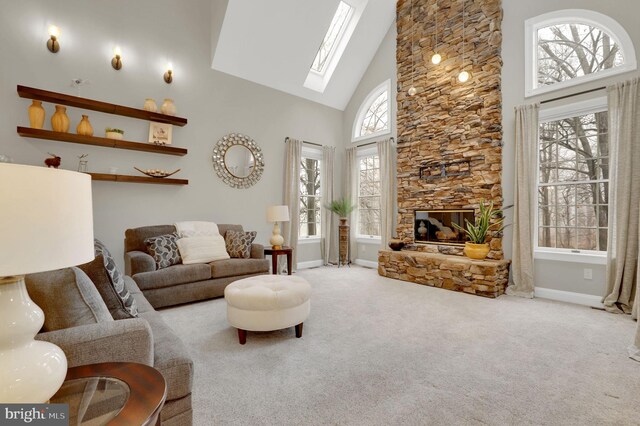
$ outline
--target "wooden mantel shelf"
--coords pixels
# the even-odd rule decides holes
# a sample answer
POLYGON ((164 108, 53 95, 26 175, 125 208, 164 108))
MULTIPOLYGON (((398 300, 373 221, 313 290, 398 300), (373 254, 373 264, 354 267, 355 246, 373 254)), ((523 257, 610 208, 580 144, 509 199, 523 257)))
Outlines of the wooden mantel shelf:
POLYGON ((19 85, 17 87, 18 95, 23 98, 32 99, 95 111, 151 121, 170 124, 182 127, 187 124, 187 119, 185 118, 151 112, 140 109, 84 98, 25 86, 19 85))
POLYGON ((188 179, 162 178, 156 178, 144 176, 116 175, 117 174, 88 173, 94 181, 108 181, 113 182, 136 183, 156 184, 167 185, 188 185, 188 179))
POLYGON ((59 141, 80 144, 114 148, 140 151, 179 156, 183 156, 188 153, 188 149, 165 145, 156 145, 154 144, 112 139, 101 137, 77 135, 79 134, 57 132, 41 129, 36 129, 18 126, 17 131, 20 136, 34 138, 59 141))

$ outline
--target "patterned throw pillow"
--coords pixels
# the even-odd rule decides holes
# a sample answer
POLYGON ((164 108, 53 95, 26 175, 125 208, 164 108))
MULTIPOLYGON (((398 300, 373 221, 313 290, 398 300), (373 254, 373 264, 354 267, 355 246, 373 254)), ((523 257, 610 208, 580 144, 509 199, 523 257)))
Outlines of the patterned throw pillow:
POLYGON ((118 269, 112 256, 104 244, 95 238, 95 256, 102 255, 104 260, 104 265, 111 282, 111 283, 123 305, 123 308, 132 316, 137 317, 138 313, 137 304, 134 298, 125 287, 124 279, 121 273, 118 269))
POLYGON ((147 238, 144 242, 150 255, 154 258, 158 269, 166 268, 173 265, 181 263, 182 261, 178 248, 177 243, 178 236, 177 233, 172 233, 155 237, 147 238))
POLYGON ((225 235, 226 250, 231 258, 250 258, 251 246, 257 234, 257 231, 244 232, 228 230, 225 235))

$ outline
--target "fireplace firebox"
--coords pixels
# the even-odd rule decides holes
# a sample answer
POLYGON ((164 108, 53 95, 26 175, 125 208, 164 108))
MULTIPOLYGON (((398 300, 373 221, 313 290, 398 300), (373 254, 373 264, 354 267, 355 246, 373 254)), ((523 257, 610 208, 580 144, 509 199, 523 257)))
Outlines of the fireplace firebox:
POLYGON ((474 224, 474 210, 414 210, 414 237, 415 243, 420 244, 457 245, 463 245, 468 239, 465 233, 455 228, 453 223, 465 228, 465 219, 474 224))

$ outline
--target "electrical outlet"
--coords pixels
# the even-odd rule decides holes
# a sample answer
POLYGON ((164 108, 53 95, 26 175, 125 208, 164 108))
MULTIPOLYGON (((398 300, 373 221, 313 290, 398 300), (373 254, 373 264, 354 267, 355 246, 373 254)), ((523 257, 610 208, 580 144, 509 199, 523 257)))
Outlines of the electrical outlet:
POLYGON ((584 279, 588 280, 592 280, 593 278, 593 270, 589 268, 586 268, 583 270, 584 274, 584 279))

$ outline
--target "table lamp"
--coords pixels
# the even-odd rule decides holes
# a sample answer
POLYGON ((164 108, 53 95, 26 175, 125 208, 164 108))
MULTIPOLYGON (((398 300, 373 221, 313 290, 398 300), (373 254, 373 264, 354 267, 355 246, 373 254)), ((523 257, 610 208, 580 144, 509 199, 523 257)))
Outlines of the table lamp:
POLYGON ((284 239, 280 233, 279 221, 289 221, 289 211, 288 206, 284 205, 279 205, 277 206, 272 206, 268 207, 267 212, 267 222, 273 222, 274 224, 270 241, 273 249, 281 249, 284 243, 284 239))
POLYGON ((13 164, 0 164, 0 403, 42 403, 48 401, 62 385, 67 371, 67 362, 63 350, 50 343, 33 339, 44 324, 44 313, 28 296, 24 278, 26 274, 58 269, 88 262, 94 258, 91 177, 86 174, 63 170, 13 164))

